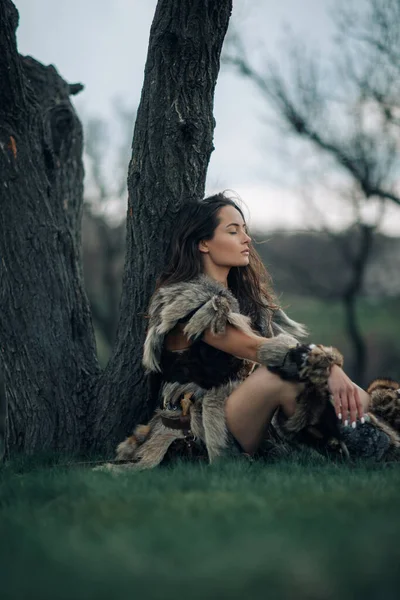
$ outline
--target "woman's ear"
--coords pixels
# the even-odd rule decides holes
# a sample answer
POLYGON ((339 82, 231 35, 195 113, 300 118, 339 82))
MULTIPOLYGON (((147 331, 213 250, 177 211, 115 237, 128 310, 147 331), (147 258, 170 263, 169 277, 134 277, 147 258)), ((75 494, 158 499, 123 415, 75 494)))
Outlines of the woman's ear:
POLYGON ((198 245, 200 252, 207 253, 209 252, 208 246, 206 241, 200 241, 198 245))

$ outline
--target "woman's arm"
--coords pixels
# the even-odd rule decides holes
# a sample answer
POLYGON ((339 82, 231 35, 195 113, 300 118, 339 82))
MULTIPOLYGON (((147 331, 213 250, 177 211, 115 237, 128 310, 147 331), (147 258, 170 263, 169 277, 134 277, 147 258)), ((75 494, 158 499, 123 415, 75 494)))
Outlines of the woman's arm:
MULTIPOLYGON (((357 385, 353 383, 338 365, 332 364, 330 374, 328 380, 328 386, 331 393, 337 416, 345 422, 350 421, 354 428, 357 416, 363 419, 364 409, 363 404, 360 397, 360 393, 357 385)), ((225 334, 213 335, 210 330, 206 330, 203 337, 203 341, 218 349, 231 354, 235 356, 255 362, 259 362, 259 355, 260 347, 264 344, 274 344, 277 338, 264 338, 254 333, 254 335, 248 334, 238 330, 231 325, 227 325, 225 334)))
MULTIPOLYGON (((273 338, 265 338, 250 330, 246 331, 241 330, 232 325, 227 324, 223 333, 216 334, 212 332, 210 328, 205 329, 202 336, 202 340, 213 347, 240 358, 255 362, 260 362, 260 347, 265 346, 274 348, 279 352, 278 363, 290 348, 294 348, 297 344, 297 340, 291 336, 282 334, 273 338)), ((167 347, 171 350, 185 349, 193 343, 184 332, 185 325, 180 322, 175 329, 174 337, 168 334, 166 341, 167 347)), ((271 367, 276 361, 275 351, 273 358, 271 356, 271 367)))
POLYGON ((269 338, 262 337, 256 334, 248 334, 235 328, 234 326, 228 324, 223 334, 214 335, 208 328, 204 333, 202 340, 213 347, 240 358, 252 361, 257 363, 257 351, 262 344, 272 342, 269 338))

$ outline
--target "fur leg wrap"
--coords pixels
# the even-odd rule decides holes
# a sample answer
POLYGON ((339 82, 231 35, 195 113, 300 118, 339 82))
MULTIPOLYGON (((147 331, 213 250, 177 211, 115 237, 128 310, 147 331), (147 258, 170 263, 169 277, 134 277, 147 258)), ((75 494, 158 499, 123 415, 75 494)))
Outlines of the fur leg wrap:
MULTIPOLYGON (((311 345, 310 346, 298 344, 286 352, 280 363, 271 366, 269 358, 264 362, 269 370, 278 374, 282 379, 306 383, 303 389, 297 396, 295 412, 288 420, 282 412, 278 410, 276 424, 285 438, 292 441, 306 444, 323 453, 331 451, 338 452, 348 456, 347 448, 342 442, 337 418, 328 386, 328 380, 333 364, 343 366, 343 357, 335 348, 311 345)), ((261 350, 259 358, 264 358, 266 343, 261 350)))
POLYGON ((288 419, 280 408, 275 415, 273 421, 274 426, 283 439, 296 444, 304 444, 324 454, 339 454, 348 459, 349 454, 346 447, 342 440, 339 424, 334 407, 331 401, 329 392, 325 392, 306 384, 305 388, 299 393, 296 399, 296 406, 294 414, 288 419))
POLYGON ((336 348, 319 345, 311 345, 307 347, 311 350, 303 354, 303 366, 300 367, 299 374, 301 380, 306 380, 318 388, 326 390, 327 388, 327 382, 333 365, 337 365, 342 368, 343 366, 343 357, 339 351, 336 348))
POLYGON ((269 370, 280 375, 284 380, 307 381, 316 386, 326 388, 331 368, 335 364, 343 367, 343 357, 337 349, 320 345, 301 345, 295 339, 290 336, 282 334, 263 344, 258 348, 257 355, 257 361, 261 364, 265 365, 269 370))
POLYGON ((371 397, 370 412, 374 415, 388 424, 400 435, 400 384, 390 379, 375 379, 369 386, 367 390, 371 397))
POLYGON ((398 429, 400 416, 400 392, 398 383, 390 380, 376 380, 369 386, 368 391, 371 395, 371 409, 365 416, 365 423, 358 423, 356 429, 345 426, 338 421, 331 401, 328 387, 324 390, 322 377, 318 381, 311 377, 316 385, 311 385, 306 382, 305 389, 298 395, 295 413, 287 420, 280 410, 274 418, 274 425, 285 439, 297 443, 306 444, 325 454, 338 454, 351 459, 365 459, 377 461, 400 461, 400 433, 398 429))
POLYGON ((376 417, 371 413, 365 414, 365 423, 357 425, 356 429, 340 425, 340 432, 342 441, 344 442, 351 458, 358 459, 370 459, 376 461, 400 461, 400 438, 392 428, 384 422, 376 417))
POLYGON ((270 370, 280 375, 286 379, 296 376, 298 369, 297 365, 289 364, 288 356, 291 351, 295 351, 300 346, 297 340, 289 334, 280 334, 270 340, 260 345, 257 350, 257 362, 265 366, 270 370))

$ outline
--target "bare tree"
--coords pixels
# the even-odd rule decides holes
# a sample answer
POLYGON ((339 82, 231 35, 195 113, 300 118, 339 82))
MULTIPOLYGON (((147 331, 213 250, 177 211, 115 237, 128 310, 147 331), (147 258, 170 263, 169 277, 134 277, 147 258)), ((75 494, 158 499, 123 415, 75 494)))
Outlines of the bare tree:
MULTIPOLYGON (((365 221, 360 209, 369 202, 377 199, 383 210, 386 201, 400 206, 400 193, 397 186, 399 132, 397 120, 397 98, 394 90, 399 91, 400 78, 398 72, 394 84, 393 75, 399 64, 396 59, 399 54, 399 36, 393 16, 399 12, 399 0, 365 0, 364 12, 356 18, 349 19, 348 6, 336 13, 339 50, 334 68, 327 78, 327 70, 315 56, 302 44, 292 41, 288 55, 289 73, 285 75, 282 66, 267 59, 264 67, 257 67, 249 56, 241 34, 237 30, 231 35, 224 61, 234 67, 239 74, 253 83, 274 111, 284 136, 301 140, 312 148, 316 158, 324 161, 324 167, 337 175, 338 180, 344 174, 348 181, 345 193, 356 210, 351 229, 351 246, 347 236, 336 232, 325 224, 322 228, 346 260, 348 272, 340 289, 329 289, 309 271, 301 275, 309 285, 310 292, 320 297, 340 298, 344 306, 347 332, 353 346, 354 360, 353 372, 355 379, 363 383, 366 363, 366 348, 357 318, 356 304, 362 290, 365 273, 372 250, 374 235, 379 228, 381 216, 378 210, 375 222, 365 221), (355 44, 366 46, 369 50, 361 54, 356 51, 355 44)), ((299 274, 306 269, 295 258, 291 269, 299 274)), ((309 193, 307 209, 311 216, 316 212, 309 193)))
POLYGON ((400 3, 396 0, 364 0, 361 10, 359 5, 342 1, 341 8, 338 12, 334 13, 338 34, 338 42, 347 49, 346 54, 345 69, 358 89, 362 89, 366 95, 390 126, 394 125, 398 127, 400 123, 400 36, 398 25, 400 18, 400 3), (361 68, 357 66, 362 56, 361 68))
POLYGON ((54 69, 17 53, 15 33, 18 23, 18 14, 11 0, 0 2, 0 166, 1 196, 0 225, 0 339, 9 409, 8 443, 11 450, 30 452, 51 448, 69 452, 90 449, 110 451, 146 411, 147 387, 141 365, 142 346, 146 327, 145 314, 156 276, 163 268, 168 241, 177 211, 186 200, 203 196, 207 166, 213 147, 213 95, 219 69, 219 58, 231 11, 231 0, 192 0, 159 0, 151 29, 143 89, 135 126, 132 156, 128 172, 128 198, 125 265, 117 337, 112 356, 103 373, 97 363, 90 311, 82 283, 80 228, 83 196, 82 129, 68 97, 82 87, 67 84, 54 69))
POLYGON ((372 80, 365 81, 354 73, 350 55, 346 57, 347 68, 340 64, 336 76, 332 75, 330 79, 340 85, 346 92, 346 83, 354 89, 347 99, 324 87, 325 76, 317 59, 308 55, 301 44, 292 43, 290 66, 290 75, 286 77, 277 64, 268 61, 265 69, 260 70, 255 67, 247 55, 244 42, 236 31, 230 38, 229 49, 223 60, 234 67, 240 75, 251 80, 275 111, 288 133, 303 139, 319 151, 330 157, 333 165, 347 173, 359 187, 366 199, 376 197, 389 200, 400 206, 400 196, 396 187, 397 181, 395 175, 399 160, 398 155, 399 133, 396 123, 391 127, 384 112, 384 120, 379 119, 379 115, 373 113, 372 98, 368 95, 372 80), (355 85, 360 85, 360 89, 354 90, 355 85))
POLYGON ((365 378, 367 362, 367 352, 366 345, 357 314, 357 303, 363 291, 363 283, 372 252, 375 232, 375 227, 361 222, 354 224, 344 231, 336 232, 330 229, 314 232, 318 236, 314 245, 310 239, 310 230, 305 240, 306 248, 299 249, 297 244, 296 253, 282 252, 280 244, 274 243, 269 244, 268 249, 269 260, 287 273, 289 277, 301 283, 300 288, 303 294, 309 295, 320 299, 326 302, 338 301, 343 305, 345 321, 344 326, 353 353, 347 368, 353 379, 362 385, 366 383, 365 378), (309 257, 314 251, 319 252, 318 256, 309 257), (320 238, 324 235, 324 241, 320 238))

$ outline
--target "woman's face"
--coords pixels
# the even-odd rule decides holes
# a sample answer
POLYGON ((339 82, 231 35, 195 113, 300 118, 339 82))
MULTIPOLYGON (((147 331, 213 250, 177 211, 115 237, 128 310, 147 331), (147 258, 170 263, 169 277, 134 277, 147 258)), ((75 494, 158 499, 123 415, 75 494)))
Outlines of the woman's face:
POLYGON ((251 239, 247 233, 247 227, 239 211, 232 206, 228 205, 221 208, 218 213, 219 223, 211 240, 203 241, 199 242, 199 250, 208 255, 212 262, 219 266, 231 267, 234 266, 246 266, 249 262, 249 246, 251 239))

